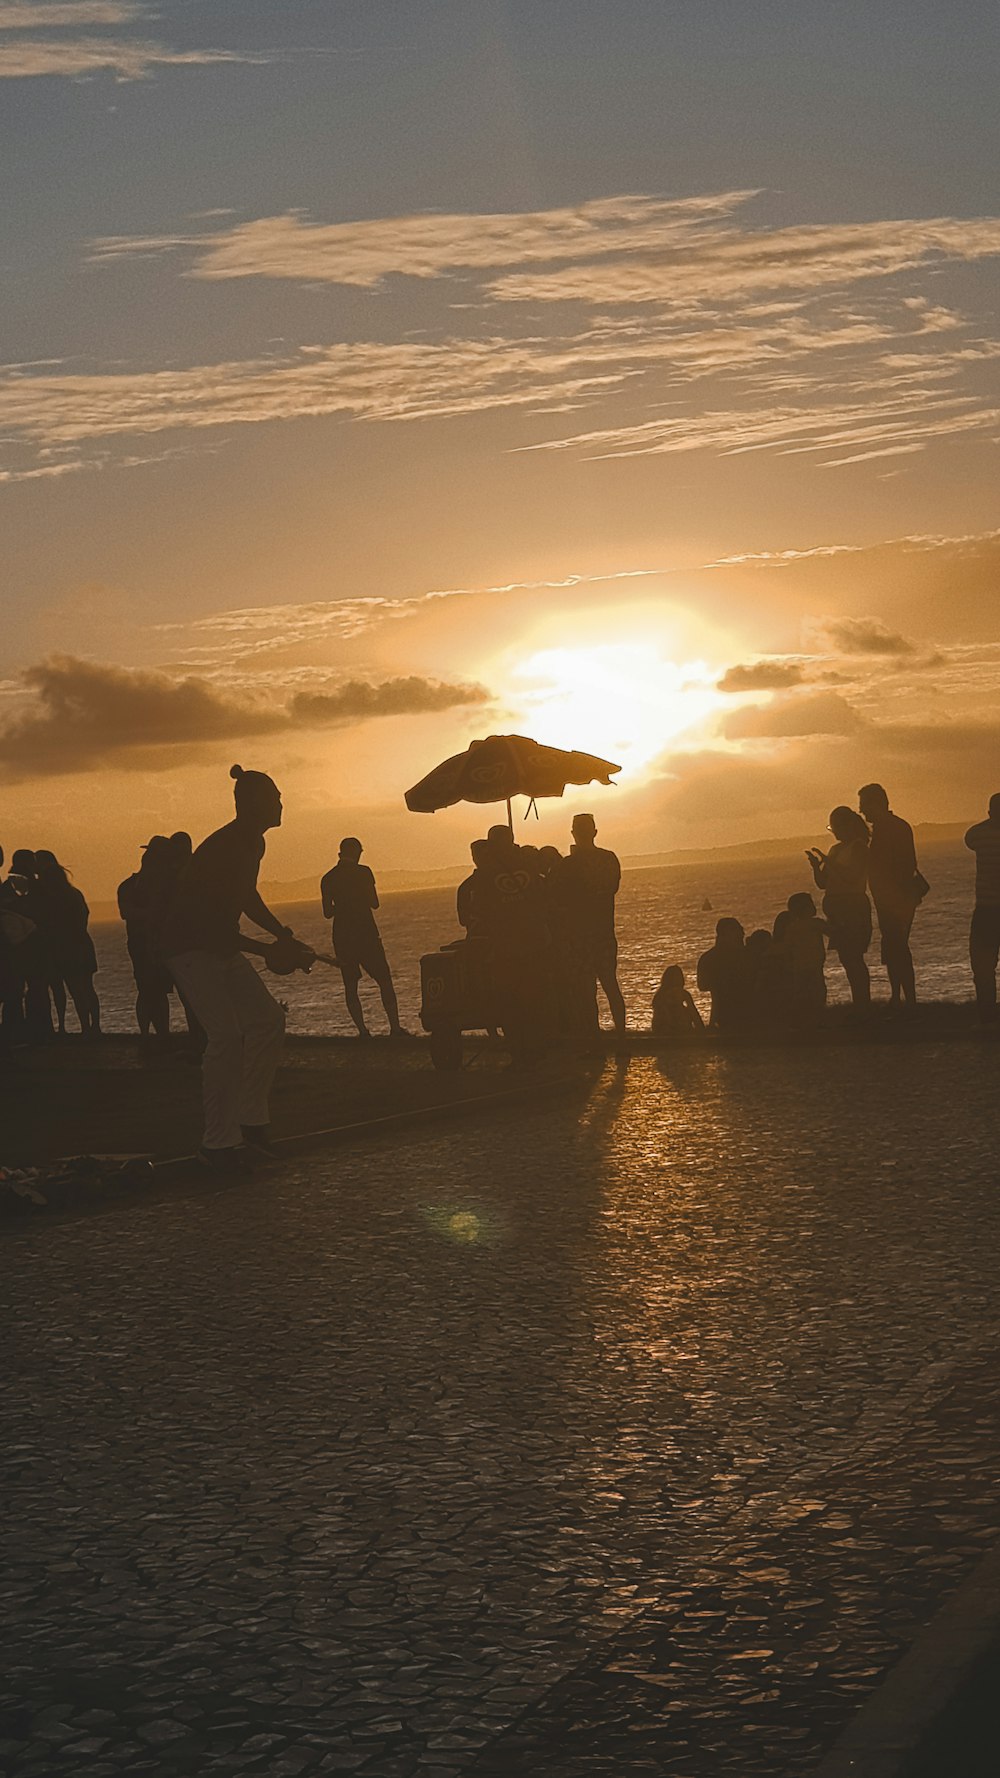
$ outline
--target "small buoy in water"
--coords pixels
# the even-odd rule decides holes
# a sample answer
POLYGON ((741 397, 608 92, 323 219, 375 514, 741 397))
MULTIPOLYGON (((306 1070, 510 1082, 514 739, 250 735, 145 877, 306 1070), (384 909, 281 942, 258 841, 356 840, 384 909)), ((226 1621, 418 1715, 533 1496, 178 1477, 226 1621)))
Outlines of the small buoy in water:
POLYGON ((712 911, 712 904, 709 898, 706 896, 702 903, 702 911, 712 911))

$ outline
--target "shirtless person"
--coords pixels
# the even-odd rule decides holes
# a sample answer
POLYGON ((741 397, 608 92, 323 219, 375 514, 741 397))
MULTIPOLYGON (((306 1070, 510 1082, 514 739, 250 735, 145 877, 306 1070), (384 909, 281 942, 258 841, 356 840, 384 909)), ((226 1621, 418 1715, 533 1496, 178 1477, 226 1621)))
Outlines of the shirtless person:
POLYGON ((360 864, 363 848, 360 840, 348 836, 340 842, 338 863, 322 877, 320 888, 324 916, 333 920, 332 928, 334 949, 343 977, 347 1008, 360 1038, 370 1037, 357 991, 362 973, 366 973, 378 986, 392 1037, 404 1037, 408 1035, 400 1023, 397 999, 388 962, 373 912, 380 906, 372 870, 360 864))
POLYGON ((281 794, 269 776, 234 766, 236 818, 203 840, 181 875, 163 925, 162 951, 179 990, 207 1035, 202 1067, 205 1126, 200 1159, 216 1173, 238 1175, 244 1171, 243 1143, 268 1154, 268 1097, 283 1047, 284 1014, 244 952, 260 954, 280 973, 309 968, 315 954, 270 912, 257 890, 257 878, 265 849, 264 832, 282 824, 281 794), (239 928, 242 914, 278 941, 270 946, 245 936, 239 928))

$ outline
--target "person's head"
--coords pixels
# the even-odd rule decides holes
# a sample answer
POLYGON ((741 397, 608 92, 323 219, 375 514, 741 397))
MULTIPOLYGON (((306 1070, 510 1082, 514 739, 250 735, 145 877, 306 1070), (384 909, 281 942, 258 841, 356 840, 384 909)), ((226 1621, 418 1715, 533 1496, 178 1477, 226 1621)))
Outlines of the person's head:
POLYGON ((578 847, 586 847, 594 844, 597 832, 596 822, 592 813, 580 813, 574 817, 571 826, 571 830, 574 841, 578 847))
POLYGON ((773 942, 771 932, 763 928, 753 930, 746 938, 746 950, 754 955, 759 956, 769 950, 773 942))
POLYGON ((787 910, 791 918, 797 920, 815 919, 817 911, 813 897, 805 891, 792 894, 788 899, 787 910))
POLYGON ((169 836, 169 843, 174 862, 182 864, 190 860, 193 853, 193 843, 190 834, 183 830, 178 830, 169 836))
POLYGON ((480 838, 470 842, 470 854, 473 864, 477 868, 485 864, 489 850, 489 841, 485 838, 480 838))
POLYGON ((50 885, 68 882, 68 872, 59 862, 56 857, 50 850, 43 849, 35 852, 35 861, 37 877, 40 883, 50 885))
POLYGON ((1000 791, 991 796, 988 809, 989 819, 993 822, 1000 824, 1000 791))
POLYGON ((488 829, 487 838, 487 846, 489 851, 496 855, 506 856, 513 852, 515 848, 514 838, 507 824, 494 824, 488 829))
POLYGON ((883 786, 877 783, 871 783, 861 787, 858 794, 858 802, 860 813, 869 824, 889 812, 889 797, 883 786))
POLYGON ((339 846, 339 857, 341 861, 349 864, 357 864, 360 860, 363 850, 362 842, 354 836, 349 836, 342 839, 339 846))
POLYGON ((37 873, 36 866, 36 854, 28 848, 17 848, 12 855, 10 863, 10 874, 23 878, 34 879, 37 873))
POLYGON ((792 917, 787 908, 778 913, 774 921, 772 929, 772 943, 781 944, 788 932, 792 919, 792 917))
POLYGON ((246 771, 240 766, 234 764, 229 773, 234 782, 234 790, 237 818, 244 821, 262 834, 269 829, 280 826, 282 818, 282 805, 280 792, 272 779, 266 774, 254 771, 246 771))
POLYGON ((154 873, 169 865, 171 858, 171 842, 165 835, 157 834, 152 836, 142 849, 143 854, 139 870, 148 874, 154 873))
POLYGON ((741 923, 733 917, 721 917, 716 924, 716 943, 722 949, 740 949, 744 943, 744 929, 741 923))
POLYGON ((555 845, 546 845, 539 848, 537 863, 542 874, 547 875, 561 860, 561 855, 555 845))
POLYGON ((678 965, 667 966, 662 975, 660 988, 666 995, 679 995, 684 991, 685 979, 683 971, 678 965))
POLYGON ((829 819, 829 830, 839 842, 846 843, 859 840, 867 843, 868 837, 867 826, 861 814, 845 805, 839 805, 831 811, 829 819))

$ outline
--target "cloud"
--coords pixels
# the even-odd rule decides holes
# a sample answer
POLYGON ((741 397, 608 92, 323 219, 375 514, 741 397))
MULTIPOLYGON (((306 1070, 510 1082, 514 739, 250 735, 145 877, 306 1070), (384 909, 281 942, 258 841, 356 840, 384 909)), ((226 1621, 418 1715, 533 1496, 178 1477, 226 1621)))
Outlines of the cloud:
POLYGON ((379 717, 418 714, 485 703, 489 696, 481 686, 442 683, 411 675, 372 684, 357 679, 321 690, 291 691, 283 700, 248 690, 221 691, 204 680, 192 677, 177 679, 159 671, 131 669, 56 655, 24 672, 22 682, 34 696, 29 708, 0 728, 0 762, 11 780, 80 772, 112 761, 120 767, 166 770, 175 767, 177 747, 337 726, 379 717))
POLYGON ((260 64, 274 60, 271 54, 208 49, 200 50, 174 50, 158 43, 124 39, 112 40, 94 36, 62 39, 17 39, 7 42, 0 40, 0 79, 21 79, 41 77, 79 77, 110 71, 120 81, 141 80, 159 66, 202 66, 227 63, 260 64))
POLYGON ((826 735, 855 735, 864 725, 864 720, 856 709, 837 692, 777 696, 764 706, 750 706, 733 712, 724 719, 722 729, 726 739, 771 739, 826 735))
POLYGON ((189 251, 191 276, 211 280, 258 277, 372 287, 391 274, 430 279, 463 270, 566 260, 578 262, 671 241, 697 240, 706 221, 729 213, 755 193, 735 192, 674 200, 632 195, 592 201, 574 207, 524 213, 430 213, 329 224, 313 223, 294 211, 241 223, 220 231, 102 238, 92 244, 93 259, 108 260, 181 250, 189 251))
MULTIPOLYGON (((433 278, 478 268, 555 267, 509 273, 488 283, 486 293, 499 302, 551 301, 607 305, 652 303, 662 308, 702 307, 775 292, 813 292, 949 261, 968 261, 1000 254, 1000 217, 883 220, 853 224, 747 228, 734 217, 759 191, 737 190, 677 200, 631 194, 541 212, 424 214, 335 223, 316 223, 296 211, 260 218, 218 231, 104 238, 94 242, 93 257, 103 260, 177 250, 188 254, 190 276, 212 280, 257 277, 373 287, 388 275, 433 278)), ((940 309, 938 325, 953 326, 955 321, 940 309)), ((931 316, 930 304, 914 299, 931 316)))
POLYGON ((655 225, 650 228, 644 254, 575 268, 511 274, 492 283, 491 295, 504 301, 581 301, 601 305, 730 302, 771 292, 804 292, 847 285, 947 261, 971 261, 1000 254, 1000 217, 882 220, 856 224, 743 229, 723 217, 679 244, 656 239, 655 225))
POLYGON ((726 670, 717 683, 720 691, 734 693, 783 690, 801 683, 805 676, 802 662, 774 659, 765 659, 752 663, 735 665, 726 670))
POLYGON ((875 617, 856 617, 834 618, 824 618, 810 628, 834 651, 843 655, 885 657, 909 657, 918 653, 915 645, 904 636, 888 627, 882 620, 875 617))
POLYGON ((111 26, 132 22, 142 15, 143 8, 134 0, 7 0, 6 4, 0 0, 0 31, 44 29, 62 27, 111 26))

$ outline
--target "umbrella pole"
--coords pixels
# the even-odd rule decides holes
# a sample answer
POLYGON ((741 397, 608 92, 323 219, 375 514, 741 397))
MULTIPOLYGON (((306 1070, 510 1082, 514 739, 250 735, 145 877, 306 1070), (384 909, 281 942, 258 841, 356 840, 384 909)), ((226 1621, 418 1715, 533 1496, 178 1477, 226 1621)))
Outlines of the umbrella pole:
POLYGON ((512 811, 511 798, 507 796, 506 801, 506 805, 508 824, 512 837, 514 833, 514 828, 512 811))

